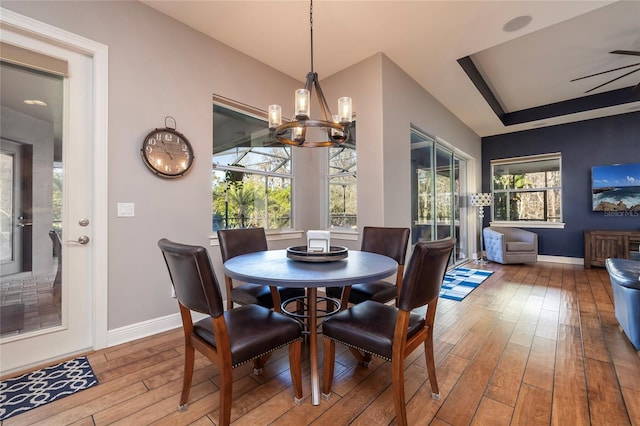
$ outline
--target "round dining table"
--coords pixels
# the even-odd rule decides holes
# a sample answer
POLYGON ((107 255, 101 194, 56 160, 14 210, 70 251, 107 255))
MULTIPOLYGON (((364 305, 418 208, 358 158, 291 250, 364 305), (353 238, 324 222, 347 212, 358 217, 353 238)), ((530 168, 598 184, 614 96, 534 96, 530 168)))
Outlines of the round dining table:
POLYGON ((307 289, 310 325, 309 330, 310 360, 312 405, 320 405, 320 388, 318 368, 317 315, 317 288, 322 287, 341 287, 383 279, 396 273, 398 265, 394 259, 381 255, 363 251, 349 250, 346 258, 324 262, 294 260, 287 257, 287 250, 268 250, 237 256, 228 260, 224 264, 225 275, 240 281, 270 286, 275 309, 281 312, 281 302, 276 286, 307 289))

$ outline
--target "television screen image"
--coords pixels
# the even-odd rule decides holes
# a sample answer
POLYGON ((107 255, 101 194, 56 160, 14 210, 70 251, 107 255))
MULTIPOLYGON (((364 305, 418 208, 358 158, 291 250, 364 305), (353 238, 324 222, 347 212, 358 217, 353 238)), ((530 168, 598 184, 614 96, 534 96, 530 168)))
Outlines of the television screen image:
POLYGON ((640 163, 633 164, 621 164, 592 167, 592 201, 593 211, 629 211, 640 212, 640 163))

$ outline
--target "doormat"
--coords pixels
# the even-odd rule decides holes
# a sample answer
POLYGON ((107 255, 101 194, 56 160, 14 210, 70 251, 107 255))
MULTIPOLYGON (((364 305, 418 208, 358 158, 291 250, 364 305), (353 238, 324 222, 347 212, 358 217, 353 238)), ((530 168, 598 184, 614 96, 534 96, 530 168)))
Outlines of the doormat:
POLYGON ((486 279, 493 274, 493 271, 472 269, 461 267, 457 267, 445 274, 440 294, 440 297, 460 301, 462 300, 476 288, 486 279))
POLYGON ((7 305, 0 306, 0 334, 3 334, 20 330, 24 327, 24 316, 25 306, 22 302, 17 304, 7 305))
POLYGON ((99 384, 86 357, 79 357, 53 366, 27 373, 21 376, 5 380, 0 382, 0 421, 54 401, 99 384))

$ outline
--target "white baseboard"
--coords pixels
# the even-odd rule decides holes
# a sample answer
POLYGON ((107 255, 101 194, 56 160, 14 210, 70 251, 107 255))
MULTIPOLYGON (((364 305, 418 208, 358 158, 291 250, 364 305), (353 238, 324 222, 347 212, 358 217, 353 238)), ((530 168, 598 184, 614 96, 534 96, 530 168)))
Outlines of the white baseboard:
POLYGON ((582 258, 567 257, 561 256, 542 255, 538 255, 537 260, 541 262, 546 262, 566 264, 579 265, 584 265, 584 259, 582 258))
MULTIPOLYGON (((116 345, 145 337, 181 327, 181 318, 179 313, 169 315, 118 328, 113 330, 109 330, 107 336, 107 347, 111 347, 116 345)), ((193 313, 194 321, 198 321, 207 316, 199 313, 193 313)))

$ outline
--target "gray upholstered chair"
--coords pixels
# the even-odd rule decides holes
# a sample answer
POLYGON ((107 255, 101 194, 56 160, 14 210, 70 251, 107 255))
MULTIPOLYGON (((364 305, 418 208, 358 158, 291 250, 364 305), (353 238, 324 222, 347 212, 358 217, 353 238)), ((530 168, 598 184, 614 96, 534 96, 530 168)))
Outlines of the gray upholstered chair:
POLYGON ((456 243, 455 237, 442 240, 417 243, 410 258, 396 306, 391 306, 371 300, 366 300, 330 317, 323 322, 324 347, 323 360, 323 398, 329 399, 333 380, 335 356, 335 341, 358 350, 391 361, 392 389, 397 425, 407 425, 404 385, 404 359, 422 344, 424 348, 427 370, 433 398, 439 400, 439 391, 436 374, 433 346, 433 330, 439 294, 449 260, 456 243))
POLYGON ((637 351, 640 351, 640 261, 627 259, 620 259, 608 258, 605 263, 606 268, 610 276, 614 302, 615 315, 622 329, 629 339, 637 351))
POLYGON ((220 403, 218 425, 226 425, 230 424, 233 379, 232 368, 253 360, 256 374, 260 373, 271 352, 285 346, 289 346, 289 363, 295 403, 299 404, 302 399, 301 364, 301 351, 302 329, 297 321, 267 308, 256 304, 249 304, 224 312, 222 295, 207 250, 203 247, 180 244, 162 238, 158 243, 163 254, 177 298, 181 316, 185 341, 185 356, 183 385, 179 406, 179 412, 187 409, 193 374, 196 349, 216 364, 221 378, 219 395, 220 403), (194 323, 192 317, 191 311, 207 314, 205 318, 194 323))
POLYGON ((538 248, 538 237, 536 233, 517 228, 503 227, 489 227, 483 229, 484 244, 486 252, 486 256, 488 260, 503 264, 526 263, 533 263, 537 262, 538 248))

